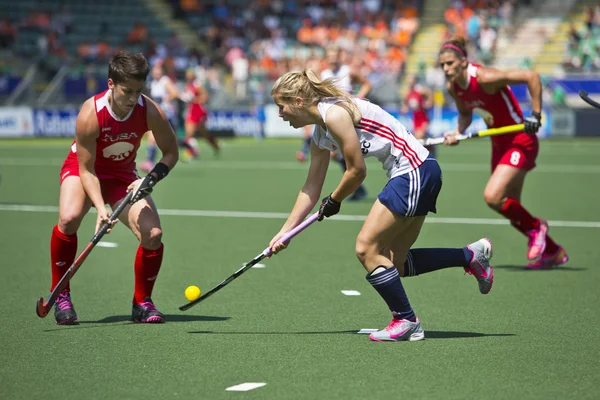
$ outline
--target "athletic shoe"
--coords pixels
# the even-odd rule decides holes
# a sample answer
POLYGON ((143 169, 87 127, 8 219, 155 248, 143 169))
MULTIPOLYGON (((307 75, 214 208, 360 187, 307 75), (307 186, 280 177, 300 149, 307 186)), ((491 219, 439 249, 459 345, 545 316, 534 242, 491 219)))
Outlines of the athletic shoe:
POLYGON ((54 306, 55 306, 55 320, 58 325, 72 325, 77 324, 77 315, 70 298, 70 292, 64 291, 59 294, 54 306))
POLYGON ((298 151, 296 154, 296 159, 301 162, 302 162, 306 161, 307 157, 307 154, 301 151, 298 151))
POLYGON ((474 276, 478 281, 480 293, 485 294, 489 293, 492 287, 494 275, 493 273, 493 269, 489 262, 493 255, 492 243, 486 238, 482 238, 476 242, 469 244, 467 247, 473 254, 469 267, 464 267, 465 272, 474 276))
POLYGON ((551 254, 547 253, 543 253, 541 257, 537 260, 528 263, 527 268, 532 269, 547 269, 551 268, 555 266, 559 266, 567 262, 569 259, 568 255, 563 247, 559 245, 559 249, 555 253, 551 254))
POLYGON ((405 319, 399 319, 393 318, 389 325, 385 329, 370 334, 370 340, 379 342, 386 341, 416 341, 423 340, 425 336, 418 318, 416 318, 416 323, 405 319))
POLYGON ((529 237, 527 258, 530 260, 534 260, 539 258, 544 252, 546 247, 546 235, 548 231, 548 225, 546 221, 538 218, 539 225, 537 229, 533 229, 527 232, 527 236, 529 237))
POLYGON ((146 297, 144 302, 137 304, 133 304, 132 309, 132 320, 137 323, 160 323, 164 322, 164 316, 161 312, 157 310, 152 301, 151 297, 146 297))

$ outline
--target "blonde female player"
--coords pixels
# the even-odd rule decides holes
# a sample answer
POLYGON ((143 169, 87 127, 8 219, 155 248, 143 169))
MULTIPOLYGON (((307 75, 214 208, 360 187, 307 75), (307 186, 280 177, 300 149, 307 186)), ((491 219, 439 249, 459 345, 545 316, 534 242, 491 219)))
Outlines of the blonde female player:
POLYGON ((548 234, 548 223, 544 220, 533 216, 521 205, 521 195, 526 174, 534 168, 539 146, 536 134, 541 124, 542 90, 539 74, 532 71, 520 70, 500 71, 468 62, 465 39, 457 36, 443 44, 439 53, 439 62, 446 76, 448 92, 455 100, 459 113, 458 125, 453 131, 445 133, 447 145, 453 145, 458 143, 455 136, 464 132, 471 123, 474 112, 481 116, 489 128, 525 123, 525 132, 495 136, 491 138, 492 147, 491 176, 484 191, 484 198, 488 206, 507 218, 515 228, 528 237, 528 268, 547 268, 563 264, 568 261, 568 256, 563 247, 558 245, 548 234), (511 84, 527 84, 532 100, 532 115, 525 119, 519 105, 510 88, 511 84))
POLYGON ((319 199, 330 161, 330 151, 346 159, 347 168, 340 183, 321 203, 319 220, 337 214, 344 199, 351 195, 366 177, 365 157, 373 156, 382 162, 389 180, 375 202, 357 238, 355 250, 357 257, 368 273, 366 278, 388 305, 394 317, 386 329, 371 334, 370 339, 376 341, 423 340, 424 333, 405 292, 400 277, 413 276, 453 266, 461 266, 478 280, 480 293, 486 294, 490 291, 493 280, 493 270, 489 263, 492 253, 491 243, 484 238, 463 248, 449 249, 410 249, 417 238, 427 213, 436 211, 436 200, 442 184, 441 170, 438 164, 401 123, 377 105, 351 96, 337 87, 333 78, 320 81, 312 70, 288 72, 276 81, 271 92, 282 119, 297 128, 310 124, 316 124, 310 147, 310 164, 307 179, 286 222, 269 244, 274 254, 288 246, 280 241, 286 233, 301 223, 319 199))

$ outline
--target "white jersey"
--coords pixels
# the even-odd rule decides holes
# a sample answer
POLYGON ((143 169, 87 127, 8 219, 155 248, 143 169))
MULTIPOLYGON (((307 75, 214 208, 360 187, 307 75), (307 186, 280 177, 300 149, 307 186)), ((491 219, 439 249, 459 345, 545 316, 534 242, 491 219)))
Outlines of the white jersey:
POLYGON ((165 114, 170 120, 176 116, 176 105, 173 100, 169 101, 164 100, 168 97, 167 82, 170 82, 171 80, 168 76, 164 75, 158 80, 153 79, 150 84, 150 97, 158 103, 165 114))
POLYGON ((339 69, 335 72, 330 69, 327 69, 321 72, 321 79, 323 80, 331 78, 336 78, 337 82, 336 86, 340 89, 346 91, 344 92, 350 93, 352 89, 351 79, 350 74, 350 67, 347 65, 341 65, 339 69))
MULTIPOLYGON (((429 155, 429 151, 421 145, 408 129, 391 115, 377 105, 361 99, 354 98, 362 116, 360 122, 354 127, 359 140, 364 159, 373 155, 380 161, 389 179, 408 173, 418 168, 429 155)), ((333 136, 320 125, 316 125, 311 138, 319 148, 331 151, 337 156, 342 157, 339 145, 333 136)), ((346 100, 338 98, 322 99, 318 104, 319 113, 326 123, 326 113, 333 104, 346 100)))

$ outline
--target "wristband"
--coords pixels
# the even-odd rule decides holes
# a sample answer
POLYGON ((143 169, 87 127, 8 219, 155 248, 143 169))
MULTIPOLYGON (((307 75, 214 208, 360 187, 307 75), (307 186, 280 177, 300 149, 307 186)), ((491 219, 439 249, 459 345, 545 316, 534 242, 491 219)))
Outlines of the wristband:
POLYGON ((168 175, 169 171, 169 169, 167 165, 161 162, 158 162, 150 172, 150 174, 155 173, 157 176, 157 182, 161 180, 168 175))

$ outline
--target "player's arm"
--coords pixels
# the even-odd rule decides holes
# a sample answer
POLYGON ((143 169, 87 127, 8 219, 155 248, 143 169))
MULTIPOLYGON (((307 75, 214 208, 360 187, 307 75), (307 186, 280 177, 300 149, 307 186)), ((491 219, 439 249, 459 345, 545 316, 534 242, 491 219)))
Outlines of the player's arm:
POLYGON ((169 97, 165 100, 167 101, 171 101, 171 100, 179 98, 180 96, 179 92, 177 88, 171 79, 169 79, 165 81, 165 88, 169 97))
POLYGON ((76 145, 80 179, 84 190, 93 203, 97 210, 105 209, 105 205, 101 190, 99 179, 97 178, 94 165, 96 156, 97 139, 99 135, 99 126, 94 105, 94 99, 90 97, 83 105, 76 120, 76 145))
POLYGON ((160 167, 161 171, 156 171, 156 166, 151 172, 157 179, 157 181, 165 177, 167 173, 173 169, 177 162, 179 157, 179 153, 176 136, 166 116, 160 107, 152 100, 146 97, 147 111, 147 118, 148 128, 152 131, 158 147, 161 151, 163 156, 156 165, 162 164, 164 167, 160 167), (164 170, 165 166, 167 169, 165 174, 164 170))
POLYGON ((364 180, 366 176, 366 167, 361 148, 352 119, 348 111, 342 107, 334 104, 327 112, 327 126, 328 130, 336 140, 339 145, 347 167, 337 188, 332 192, 331 197, 335 202, 341 202, 347 197, 353 194, 358 188, 364 180))
POLYGON ((459 114, 458 117, 458 125, 454 130, 444 133, 445 140, 444 144, 449 145, 455 145, 460 143, 456 138, 457 135, 463 134, 472 122, 472 111, 467 108, 462 101, 456 94, 453 89, 451 84, 447 83, 447 89, 449 94, 454 100, 459 114))
POLYGON ((350 76, 351 82, 355 83, 360 85, 359 91, 356 93, 356 97, 361 98, 365 98, 372 88, 371 82, 361 73, 353 68, 352 68, 350 72, 350 76))
POLYGON ((197 86, 198 95, 197 98, 197 103, 201 105, 203 105, 207 103, 209 99, 208 91, 205 89, 203 85, 199 84, 197 86))
POLYGON ((488 68, 483 68, 478 70, 477 80, 485 91, 491 93, 495 93, 506 86, 521 84, 526 84, 530 93, 532 102, 532 111, 536 113, 541 113, 542 107, 542 87, 539 73, 527 70, 508 70, 504 71, 488 68))

